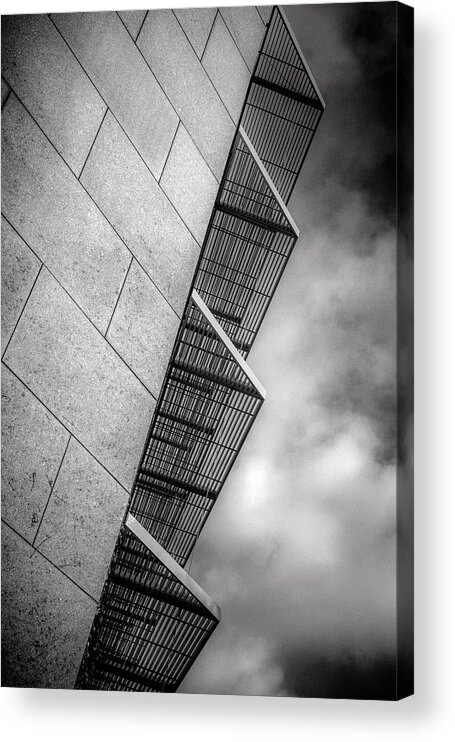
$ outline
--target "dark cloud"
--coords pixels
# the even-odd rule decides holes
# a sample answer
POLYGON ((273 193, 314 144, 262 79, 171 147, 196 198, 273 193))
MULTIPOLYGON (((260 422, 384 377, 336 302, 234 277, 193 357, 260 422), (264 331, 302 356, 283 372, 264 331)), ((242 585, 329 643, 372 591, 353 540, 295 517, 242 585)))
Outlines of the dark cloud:
POLYGON ((361 658, 348 653, 328 657, 327 652, 307 651, 297 647, 286 656, 285 665, 284 683, 290 695, 301 697, 392 700, 396 695, 395 662, 393 655, 361 658))
POLYGON ((358 3, 321 6, 289 6, 288 13, 328 104, 314 148, 303 173, 302 184, 305 188, 314 173, 308 173, 308 165, 313 165, 319 179, 325 179, 330 172, 330 183, 336 187, 335 202, 338 203, 338 189, 360 191, 372 212, 388 220, 394 219, 395 203, 395 99, 395 50, 394 45, 395 3, 358 3))
POLYGON ((267 389, 267 399, 199 541, 190 571, 222 607, 222 622, 183 685, 184 692, 389 698, 393 696, 395 636, 396 370, 396 291, 394 87, 393 3, 291 6, 287 12, 328 105, 289 206, 302 232, 248 361, 267 389))

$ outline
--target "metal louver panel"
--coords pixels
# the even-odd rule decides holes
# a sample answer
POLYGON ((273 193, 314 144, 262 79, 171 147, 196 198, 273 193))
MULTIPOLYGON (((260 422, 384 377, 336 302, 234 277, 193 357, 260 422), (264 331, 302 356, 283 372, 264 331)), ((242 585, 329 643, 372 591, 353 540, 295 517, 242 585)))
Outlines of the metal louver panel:
POLYGON ((144 456, 137 477, 129 510, 180 564, 185 564, 206 519, 217 498, 244 440, 264 400, 265 391, 197 292, 193 290, 178 336, 163 392, 158 403, 144 456))
POLYGON ((258 57, 248 91, 242 118, 242 124, 279 192, 286 203, 289 199, 326 105, 282 8, 275 6, 270 19, 266 36, 258 57))
POLYGON ((128 515, 126 522, 121 530, 109 571, 107 587, 104 591, 75 687, 96 690, 114 690, 174 692, 209 637, 219 623, 220 615, 219 609, 185 571, 179 567, 169 555, 132 516, 128 515))
POLYGON ((228 161, 204 244, 203 250, 194 281, 194 286, 242 354, 247 355, 253 343, 285 266, 300 232, 243 128, 239 127, 228 161))

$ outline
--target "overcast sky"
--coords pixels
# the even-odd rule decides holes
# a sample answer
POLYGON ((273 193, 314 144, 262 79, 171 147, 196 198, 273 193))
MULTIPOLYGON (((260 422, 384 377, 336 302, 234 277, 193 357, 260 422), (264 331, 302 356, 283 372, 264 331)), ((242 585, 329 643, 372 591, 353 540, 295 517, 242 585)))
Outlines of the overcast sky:
POLYGON ((180 689, 186 692, 307 696, 382 697, 394 691, 395 538, 395 328, 394 3, 298 6, 287 9, 289 18, 326 101, 326 110, 289 207, 302 232, 248 361, 267 389, 267 399, 196 546, 191 573, 222 608, 222 621, 180 689))

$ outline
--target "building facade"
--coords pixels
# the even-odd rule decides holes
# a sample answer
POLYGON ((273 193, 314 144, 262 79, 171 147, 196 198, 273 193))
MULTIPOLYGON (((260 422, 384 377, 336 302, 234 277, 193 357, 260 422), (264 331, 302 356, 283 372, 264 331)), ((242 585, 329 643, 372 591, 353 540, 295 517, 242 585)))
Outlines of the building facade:
POLYGON ((196 541, 266 394, 245 361, 299 232, 286 206, 325 106, 284 14, 279 8, 233 8, 62 14, 4 17, 2 27, 2 218, 3 468, 2 473, 3 563, 3 685, 174 691, 220 620, 220 611, 184 569, 196 541))

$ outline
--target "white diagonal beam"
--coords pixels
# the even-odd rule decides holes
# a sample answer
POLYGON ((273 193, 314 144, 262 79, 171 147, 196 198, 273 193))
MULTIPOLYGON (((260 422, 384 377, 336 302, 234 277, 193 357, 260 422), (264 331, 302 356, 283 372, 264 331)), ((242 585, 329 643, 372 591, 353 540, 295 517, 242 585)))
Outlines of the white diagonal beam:
POLYGON ((191 296, 192 301, 198 308, 211 326, 213 330, 225 346, 237 364, 242 370, 262 398, 265 399, 266 394, 266 390, 257 378, 241 355, 235 347, 230 339, 195 289, 193 289, 191 296))
POLYGON ((126 526, 157 558, 196 599, 219 621, 221 616, 220 608, 207 594, 203 589, 173 558, 151 535, 131 514, 128 514, 126 520, 126 526))
POLYGON ((300 233, 298 228, 288 209, 278 191, 266 169, 243 127, 239 125, 239 133, 249 151, 272 193, 278 205, 289 224, 295 235, 298 239, 300 233))

